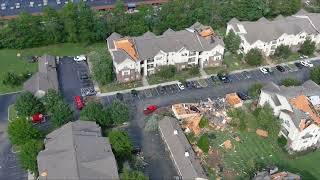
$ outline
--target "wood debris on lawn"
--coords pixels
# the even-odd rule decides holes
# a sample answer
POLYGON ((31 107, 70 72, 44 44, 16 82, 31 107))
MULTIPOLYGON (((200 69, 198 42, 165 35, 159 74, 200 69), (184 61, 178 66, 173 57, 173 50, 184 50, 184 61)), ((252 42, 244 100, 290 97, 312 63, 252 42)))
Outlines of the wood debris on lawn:
POLYGON ((257 129, 256 132, 256 134, 262 137, 267 138, 268 136, 268 131, 266 131, 261 129, 257 129))
POLYGON ((233 147, 231 140, 227 140, 223 142, 223 147, 224 145, 225 149, 232 149, 233 147))

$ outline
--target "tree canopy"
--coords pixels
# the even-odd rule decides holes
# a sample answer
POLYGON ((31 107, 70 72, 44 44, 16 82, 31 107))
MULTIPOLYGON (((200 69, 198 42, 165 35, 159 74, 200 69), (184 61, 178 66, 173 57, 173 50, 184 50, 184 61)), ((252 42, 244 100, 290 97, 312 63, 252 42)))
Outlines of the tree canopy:
POLYGON ((129 120, 129 110, 127 106, 121 102, 119 101, 113 101, 111 106, 108 109, 109 114, 110 112, 110 116, 111 118, 113 123, 117 125, 121 124, 129 120))
POLYGON ((319 85, 320 85, 320 67, 319 66, 314 68, 313 68, 310 73, 310 79, 312 80, 319 85))
POLYGON ((254 84, 249 88, 248 93, 249 91, 249 96, 251 96, 253 98, 257 98, 260 94, 261 90, 263 87, 263 85, 261 84, 258 83, 254 84))
POLYGON ((116 157, 119 162, 123 162, 126 159, 130 159, 133 148, 133 146, 128 134, 126 132, 119 130, 114 130, 110 132, 108 136, 114 153, 116 157))
POLYGON ((287 87, 292 86, 296 86, 300 85, 300 81, 296 80, 298 79, 287 78, 282 81, 282 85, 286 86, 287 87))
POLYGON ((36 175, 38 174, 37 157, 38 153, 42 150, 44 146, 42 140, 30 140, 21 146, 20 152, 19 155, 19 159, 21 163, 23 169, 28 170, 29 170, 36 175))
POLYGON ((59 101, 63 101, 63 98, 60 93, 52 89, 49 89, 45 95, 41 98, 41 101, 44 105, 47 111, 50 112, 56 107, 59 102, 59 101))
POLYGON ((70 107, 66 102, 62 101, 59 101, 52 107, 51 112, 52 114, 51 119, 54 126, 55 127, 57 128, 67 123, 68 122, 73 120, 73 112, 70 107))
POLYGON ((261 53, 258 49, 252 49, 246 54, 245 59, 248 64, 252 66, 256 66, 261 65, 263 61, 263 57, 261 53))
POLYGON ((203 152, 207 153, 209 150, 209 141, 208 134, 202 134, 197 143, 197 145, 203 152))
POLYGON ((277 47, 274 54, 275 57, 285 59, 289 58, 290 54, 291 54, 291 50, 290 50, 289 46, 283 45, 281 45, 277 47))
POLYGON ((231 52, 235 54, 239 48, 241 41, 240 37, 239 36, 235 34, 233 30, 229 30, 231 31, 225 36, 224 41, 226 49, 227 49, 231 52))
POLYGON ((40 100, 35 97, 31 92, 23 92, 17 99, 15 105, 15 107, 19 116, 28 117, 33 115, 37 113, 42 113, 46 110, 40 100))
POLYGON ((94 121, 103 127, 107 127, 112 125, 112 119, 109 114, 107 110, 104 109, 101 103, 95 101, 91 101, 86 104, 86 105, 82 110, 80 113, 80 119, 83 120, 90 121, 94 121))
POLYGON ((17 145, 21 145, 33 139, 37 139, 41 138, 41 134, 39 130, 33 127, 33 125, 31 121, 27 120, 24 118, 18 118, 9 123, 8 128, 8 132, 9 138, 12 144, 17 145))
POLYGON ((313 41, 309 38, 307 38, 301 46, 300 50, 298 51, 301 53, 305 55, 312 55, 314 52, 316 48, 315 46, 315 42, 313 41))

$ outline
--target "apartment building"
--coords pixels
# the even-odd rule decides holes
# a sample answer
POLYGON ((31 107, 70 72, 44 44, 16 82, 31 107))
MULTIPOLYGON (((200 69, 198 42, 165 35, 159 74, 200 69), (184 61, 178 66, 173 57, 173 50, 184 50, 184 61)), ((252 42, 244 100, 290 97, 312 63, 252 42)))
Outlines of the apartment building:
POLYGON ((261 50, 265 56, 272 55, 277 47, 281 45, 287 45, 293 48, 295 47, 299 47, 307 38, 311 38, 316 44, 319 48, 320 40, 320 13, 308 13, 304 10, 300 10, 297 14, 291 16, 285 17, 280 15, 273 20, 269 20, 263 17, 258 20, 253 22, 245 21, 239 21, 238 19, 234 18, 229 21, 227 25, 227 29, 226 33, 229 33, 231 30, 241 37, 241 42, 238 53, 242 53, 246 54, 248 52, 252 49, 256 48, 261 50))
POLYGON ((201 68, 213 66, 218 66, 221 64, 224 52, 224 44, 222 38, 216 35, 212 28, 209 26, 205 26, 197 22, 190 27, 180 31, 176 31, 169 29, 161 35, 157 36, 151 32, 147 32, 141 36, 135 37, 125 37, 115 32, 107 38, 107 43, 108 49, 112 57, 115 71, 118 82, 127 82, 141 79, 142 76, 147 76, 155 73, 161 66, 170 65, 175 65, 179 71, 189 66, 194 65, 198 66, 201 68))
POLYGON ((288 139, 289 146, 291 150, 296 151, 302 151, 312 147, 315 148, 319 147, 320 143, 320 86, 310 80, 299 86, 286 87, 284 86, 279 86, 273 83, 269 83, 269 84, 262 88, 259 103, 262 106, 266 104, 269 104, 273 110, 275 115, 278 116, 282 120, 281 125, 281 134, 288 139))

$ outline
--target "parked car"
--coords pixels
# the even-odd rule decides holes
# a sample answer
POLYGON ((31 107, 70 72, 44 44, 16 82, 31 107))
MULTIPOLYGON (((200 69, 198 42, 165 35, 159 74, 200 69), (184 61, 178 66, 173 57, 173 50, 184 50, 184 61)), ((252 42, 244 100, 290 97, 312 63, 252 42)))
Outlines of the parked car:
POLYGON ((192 89, 193 87, 192 83, 190 81, 186 81, 186 86, 188 89, 192 89))
POLYGON ((82 96, 75 96, 74 98, 74 102, 77 109, 81 110, 84 106, 84 103, 81 97, 82 96))
POLYGON ((185 86, 180 82, 178 82, 177 85, 178 86, 180 90, 184 90, 185 88, 185 86))
POLYGON ((199 83, 195 81, 191 81, 193 85, 193 87, 197 89, 201 89, 202 87, 202 85, 201 87, 199 83))
POLYGON ((143 111, 144 114, 147 115, 151 114, 152 113, 157 110, 158 107, 155 105, 150 105, 146 107, 143 111))
POLYGON ((45 122, 45 116, 44 118, 43 114, 39 113, 34 114, 31 118, 31 121, 34 123, 40 123, 45 122))
POLYGON ((310 61, 304 60, 306 61, 300 61, 300 65, 301 64, 306 67, 313 67, 314 66, 310 61))
POLYGON ((220 81, 224 83, 228 83, 232 81, 230 79, 226 74, 218 73, 217 76, 220 81))
POLYGON ((89 79, 89 77, 87 73, 81 72, 80 75, 80 79, 84 79, 82 80, 86 79, 89 79))
POLYGON ((74 59, 74 61, 78 62, 83 61, 87 60, 86 59, 86 56, 84 55, 78 55, 80 56, 75 56, 74 59))
POLYGON ((246 71, 244 71, 242 72, 243 76, 247 79, 250 79, 251 77, 250 73, 246 71))
POLYGON ((124 99, 123 94, 121 93, 117 93, 116 96, 117 99, 121 101, 124 99))
POLYGON ((260 67, 259 70, 264 74, 268 74, 269 71, 264 67, 260 67))
POLYGON ((159 86, 158 85, 157 90, 159 93, 160 94, 165 94, 165 88, 163 86, 159 86))
POLYGON ((302 69, 304 67, 301 63, 297 62, 293 64, 295 64, 295 65, 298 69, 302 69))
POLYGON ((276 69, 281 72, 285 72, 287 70, 285 68, 279 65, 278 66, 277 64, 276 69))
POLYGON ((252 98, 246 93, 242 92, 237 92, 237 94, 241 100, 248 100, 252 98))

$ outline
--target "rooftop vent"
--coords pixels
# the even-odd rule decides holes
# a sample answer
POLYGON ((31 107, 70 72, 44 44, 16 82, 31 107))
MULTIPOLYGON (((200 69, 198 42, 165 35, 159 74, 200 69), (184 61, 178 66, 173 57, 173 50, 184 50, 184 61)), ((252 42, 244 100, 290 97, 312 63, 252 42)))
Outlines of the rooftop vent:
POLYGON ((174 130, 174 135, 177 135, 178 133, 178 131, 176 130, 174 130))

